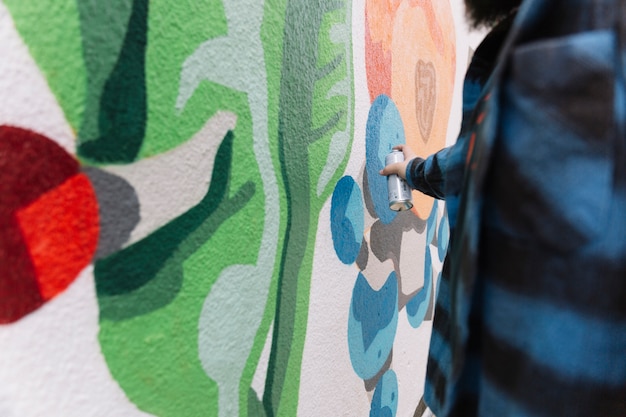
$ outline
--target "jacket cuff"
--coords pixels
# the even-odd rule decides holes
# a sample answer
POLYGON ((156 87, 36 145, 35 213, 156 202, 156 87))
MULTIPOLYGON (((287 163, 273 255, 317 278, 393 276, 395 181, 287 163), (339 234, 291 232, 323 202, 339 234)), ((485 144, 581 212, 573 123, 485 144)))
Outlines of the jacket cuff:
POLYGON ((424 158, 416 157, 411 160, 407 165, 405 174, 407 183, 411 189, 417 189, 416 185, 414 181, 414 177, 419 171, 421 167, 421 171, 424 168, 419 166, 425 162, 424 158))

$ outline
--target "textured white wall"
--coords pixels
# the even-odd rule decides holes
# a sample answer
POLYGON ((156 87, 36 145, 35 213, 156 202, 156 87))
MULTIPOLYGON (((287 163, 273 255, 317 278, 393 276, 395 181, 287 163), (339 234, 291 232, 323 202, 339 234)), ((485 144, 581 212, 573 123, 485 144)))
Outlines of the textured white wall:
MULTIPOLYGON (((302 370, 298 416, 369 416, 373 392, 366 392, 363 381, 355 373, 351 366, 347 338, 347 323, 355 277, 358 271, 355 265, 345 265, 337 257, 334 251, 329 225, 330 221, 330 200, 321 212, 317 234, 307 331, 302 370)), ((406 308, 399 312, 398 326, 393 347, 393 367, 398 379, 398 417, 412 417, 423 393, 426 364, 432 321, 426 321, 416 329, 410 326, 406 316, 406 308)), ((353 62, 355 74, 355 129, 351 155, 345 174, 361 179, 366 158, 364 141, 370 101, 367 85, 365 65, 365 0, 355 0, 353 4, 353 62)), ((466 67, 473 51, 484 37, 484 31, 470 31, 465 21, 463 0, 451 0, 456 36, 456 72, 451 114, 449 119, 446 143, 450 144, 455 141, 461 122, 461 89, 466 67)), ((416 254, 422 253, 419 241, 406 248, 416 254)), ((441 261, 432 265, 436 273, 442 269, 441 261)), ((443 204, 439 204, 439 211, 443 216, 443 204)))
MULTIPOLYGON (((36 417, 147 416, 131 402, 110 373, 98 341, 98 304, 94 288, 93 267, 88 265, 66 291, 17 323, 0 327, 0 417, 36 417)), ((347 324, 357 267, 340 262, 333 248, 330 226, 330 199, 320 213, 312 273, 308 321, 300 381, 298 416, 368 416, 372 399, 363 382, 353 370, 347 344, 347 324)), ((54 140, 71 153, 75 153, 75 136, 47 83, 18 34, 7 10, 0 0, 0 124, 15 125, 41 133, 54 140)), ((398 417, 412 416, 422 393, 431 322, 427 321, 416 330, 407 323, 406 310, 401 310, 394 346, 394 366, 398 379, 398 417)), ((355 98, 354 140, 345 174, 361 179, 365 158, 365 128, 370 107, 365 68, 365 0, 354 0, 352 8, 352 31, 355 98)), ((446 142, 453 143, 460 124, 461 87, 464 70, 470 53, 482 37, 483 33, 469 33, 464 22, 462 0, 451 0, 456 32, 456 78, 446 142)), ((268 340, 253 382, 256 392, 263 392, 270 344, 268 340)), ((441 270, 441 263, 434 263, 435 272, 441 270)), ((425 242, 415 241, 414 246, 419 249, 425 242)), ((444 208, 439 205, 440 217, 444 208)), ((164 220, 150 230, 163 224, 164 220)))

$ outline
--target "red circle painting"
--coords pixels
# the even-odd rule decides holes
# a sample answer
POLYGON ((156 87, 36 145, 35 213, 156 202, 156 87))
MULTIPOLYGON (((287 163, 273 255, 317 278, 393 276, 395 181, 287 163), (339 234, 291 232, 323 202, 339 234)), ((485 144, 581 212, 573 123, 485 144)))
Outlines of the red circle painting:
POLYGON ((74 281, 81 270, 91 261, 96 248, 99 231, 98 220, 98 207, 94 190, 87 176, 81 173, 78 161, 52 140, 32 131, 10 126, 0 126, 0 232, 0 323, 11 323, 30 313, 63 291, 74 281))

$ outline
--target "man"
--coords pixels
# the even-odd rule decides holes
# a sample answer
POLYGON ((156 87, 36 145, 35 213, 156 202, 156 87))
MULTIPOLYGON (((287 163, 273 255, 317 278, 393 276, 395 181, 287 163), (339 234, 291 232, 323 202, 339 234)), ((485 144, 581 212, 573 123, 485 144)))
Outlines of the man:
POLYGON ((626 0, 524 0, 517 11, 518 1, 465 1, 473 25, 496 25, 477 50, 467 73, 464 88, 464 115, 458 143, 422 160, 404 145, 405 162, 386 167, 380 174, 399 174, 415 189, 446 201, 451 227, 451 241, 437 302, 427 373, 426 401, 437 417, 626 416, 626 0))

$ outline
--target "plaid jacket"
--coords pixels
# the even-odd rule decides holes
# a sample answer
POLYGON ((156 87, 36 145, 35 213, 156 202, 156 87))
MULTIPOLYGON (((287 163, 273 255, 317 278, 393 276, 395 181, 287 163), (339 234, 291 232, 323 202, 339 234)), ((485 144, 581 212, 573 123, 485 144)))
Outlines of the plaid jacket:
POLYGON ((415 159, 409 166, 406 173, 412 187, 446 201, 451 227, 451 243, 439 289, 429 356, 425 400, 437 417, 531 417, 578 416, 625 417, 626 409, 626 0, 525 0, 511 24, 504 22, 481 43, 467 72, 464 90, 464 119, 457 143, 425 159, 415 159))

